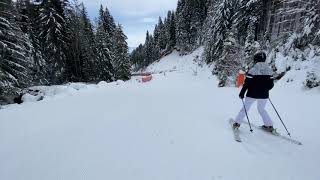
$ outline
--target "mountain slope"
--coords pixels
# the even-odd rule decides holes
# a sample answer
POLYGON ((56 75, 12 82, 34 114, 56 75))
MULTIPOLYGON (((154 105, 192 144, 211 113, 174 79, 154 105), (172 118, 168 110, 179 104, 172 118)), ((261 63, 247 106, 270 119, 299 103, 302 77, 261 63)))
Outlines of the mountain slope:
MULTIPOLYGON (((269 180, 318 180, 320 176, 318 169, 320 142, 315 139, 320 136, 316 133, 320 123, 317 117, 320 104, 320 95, 317 90, 305 91, 277 85, 271 96, 293 136, 303 142, 304 146, 298 146, 256 130, 252 134, 245 124, 241 129, 242 144, 235 142, 228 122, 229 118, 234 117, 241 107, 241 102, 238 98, 238 88, 218 88, 216 78, 212 77, 209 68, 205 66, 201 68, 193 59, 200 55, 201 49, 188 56, 182 57, 174 53, 149 67, 148 71, 157 72, 151 82, 142 84, 134 79, 124 83, 103 83, 83 87, 78 91, 68 91, 41 101, 8 106, 0 110, 0 179, 11 180, 70 180, 74 179, 155 180, 246 180, 250 179, 269 180)), ((259 126, 261 122, 255 107, 249 113, 251 121, 259 126)), ((272 109, 268 104, 267 109, 282 134, 285 132, 272 109)))

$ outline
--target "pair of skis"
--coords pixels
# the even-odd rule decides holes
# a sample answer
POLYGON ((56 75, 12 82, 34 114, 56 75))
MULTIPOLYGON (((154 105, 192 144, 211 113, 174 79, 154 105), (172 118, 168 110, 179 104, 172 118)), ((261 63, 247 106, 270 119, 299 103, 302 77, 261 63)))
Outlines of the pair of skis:
MULTIPOLYGON (((300 141, 284 136, 277 132, 276 131, 270 132, 264 129, 260 126, 259 126, 252 124, 251 125, 252 127, 256 129, 260 130, 274 136, 279 137, 279 138, 287 141, 293 144, 299 145, 303 145, 302 144, 300 141)), ((234 120, 232 119, 230 119, 229 122, 231 126, 233 132, 234 138, 234 140, 238 142, 242 142, 241 138, 240 137, 240 132, 238 128, 234 129, 233 126, 234 120)))

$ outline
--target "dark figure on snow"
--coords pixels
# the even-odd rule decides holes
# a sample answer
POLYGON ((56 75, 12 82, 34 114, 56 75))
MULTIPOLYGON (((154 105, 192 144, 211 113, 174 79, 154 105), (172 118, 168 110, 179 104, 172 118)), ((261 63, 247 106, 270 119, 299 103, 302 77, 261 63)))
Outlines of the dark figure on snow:
POLYGON ((269 115, 265 109, 265 107, 269 97, 269 92, 274 86, 272 74, 272 70, 265 61, 266 61, 266 55, 264 52, 260 52, 254 55, 254 65, 249 71, 246 76, 246 79, 242 89, 239 96, 242 100, 245 97, 245 105, 238 114, 233 125, 233 129, 238 129, 240 126, 245 116, 245 107, 248 112, 253 103, 257 100, 257 105, 259 113, 263 120, 264 124, 263 128, 271 132, 274 131, 273 123, 269 115), (246 92, 246 98, 245 96, 246 92))

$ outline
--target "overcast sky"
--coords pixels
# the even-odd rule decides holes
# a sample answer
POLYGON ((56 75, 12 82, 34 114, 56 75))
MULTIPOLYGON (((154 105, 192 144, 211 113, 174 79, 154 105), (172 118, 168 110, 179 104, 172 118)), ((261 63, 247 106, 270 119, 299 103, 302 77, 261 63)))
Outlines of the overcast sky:
POLYGON ((100 5, 107 6, 111 13, 114 17, 117 23, 121 23, 128 38, 129 47, 137 47, 140 43, 144 43, 145 35, 147 30, 152 31, 155 25, 158 21, 158 17, 160 16, 164 17, 167 13, 168 10, 175 10, 178 0, 82 0, 86 6, 91 19, 93 19, 98 16, 98 12, 100 5))

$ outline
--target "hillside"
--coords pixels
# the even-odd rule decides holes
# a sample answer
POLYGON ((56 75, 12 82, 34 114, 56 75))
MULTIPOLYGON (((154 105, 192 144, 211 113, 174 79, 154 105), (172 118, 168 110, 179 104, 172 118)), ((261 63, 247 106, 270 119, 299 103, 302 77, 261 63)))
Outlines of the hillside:
MULTIPOLYGON (((303 87, 297 80, 287 84, 286 79, 291 77, 290 72, 276 84, 271 96, 294 138, 304 142, 301 147, 254 129, 253 134, 245 124, 241 129, 242 144, 234 141, 228 119, 234 117, 242 105, 238 97, 239 90, 233 87, 217 88, 218 80, 212 75, 209 67, 198 65, 200 61, 193 61, 203 53, 201 48, 192 54, 187 56, 180 56, 175 52, 148 67, 147 71, 155 72, 152 82, 140 83, 134 78, 127 82, 101 83, 97 85, 73 84, 66 86, 42 87, 46 96, 42 102, 28 102, 21 105, 9 105, 0 110, 0 179, 9 180, 70 180, 74 179, 153 180, 246 180, 250 179, 269 180, 318 180, 320 176, 318 169, 320 141, 315 140, 320 122, 316 117, 320 103, 319 89, 307 90, 291 87, 303 87)), ((266 108, 270 113, 280 133, 286 134, 270 105, 266 108)), ((249 113, 252 122, 257 125, 262 124, 255 107, 249 113)), ((299 74, 294 72, 295 79, 299 79, 299 74)))

